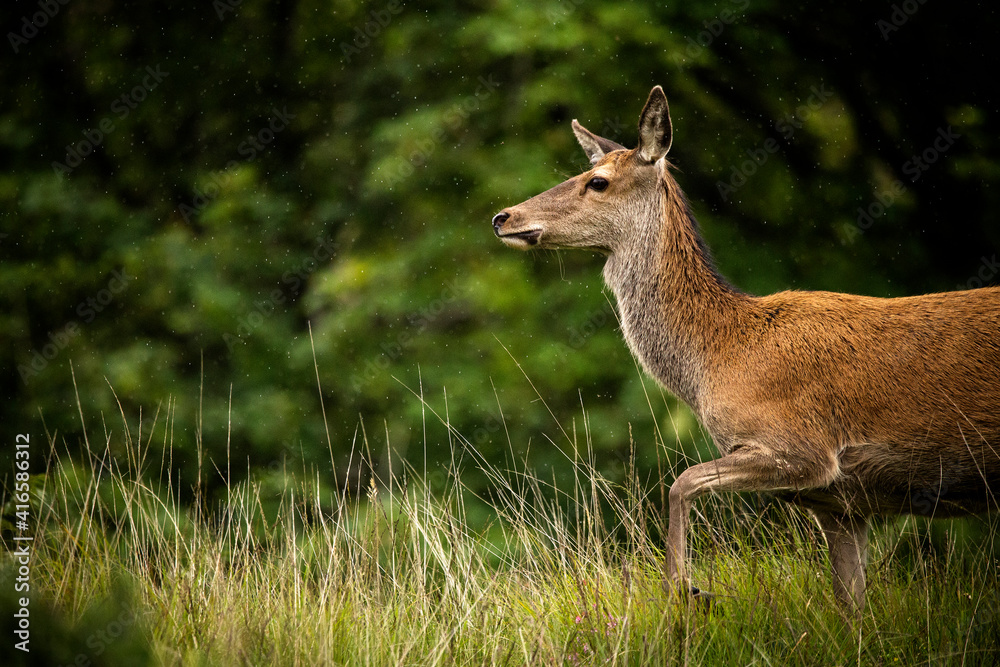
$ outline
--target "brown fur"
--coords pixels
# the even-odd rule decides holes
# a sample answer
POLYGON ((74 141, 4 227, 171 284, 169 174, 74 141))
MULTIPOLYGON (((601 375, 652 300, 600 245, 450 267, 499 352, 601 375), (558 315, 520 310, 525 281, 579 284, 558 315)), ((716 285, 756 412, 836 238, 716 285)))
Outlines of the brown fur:
POLYGON ((891 299, 824 292, 788 291, 761 297, 740 293, 716 272, 686 200, 665 158, 671 139, 669 112, 662 89, 655 87, 640 118, 640 146, 631 151, 587 131, 574 120, 573 129, 595 167, 494 217, 494 232, 513 248, 587 248, 607 254, 604 278, 618 301, 624 338, 647 372, 691 407, 714 438, 722 457, 684 470, 671 487, 667 567, 670 578, 686 584, 686 532, 692 500, 709 491, 771 491, 814 512, 829 541, 836 597, 859 611, 864 605, 868 517, 878 514, 958 515, 996 510, 1000 472, 1000 287, 891 299), (607 180, 602 191, 594 177, 607 180))

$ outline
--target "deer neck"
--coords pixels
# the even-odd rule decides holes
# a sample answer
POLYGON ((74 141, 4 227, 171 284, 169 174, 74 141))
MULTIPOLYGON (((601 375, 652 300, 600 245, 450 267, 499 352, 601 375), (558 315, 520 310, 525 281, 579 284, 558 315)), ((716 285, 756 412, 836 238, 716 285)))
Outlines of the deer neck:
POLYGON ((660 181, 660 201, 653 201, 629 223, 634 234, 620 247, 610 253, 604 271, 605 280, 617 299, 623 333, 627 343, 646 371, 700 415, 705 406, 707 380, 727 341, 735 331, 740 312, 749 305, 747 298, 732 287, 716 272, 684 195, 668 173, 660 181))

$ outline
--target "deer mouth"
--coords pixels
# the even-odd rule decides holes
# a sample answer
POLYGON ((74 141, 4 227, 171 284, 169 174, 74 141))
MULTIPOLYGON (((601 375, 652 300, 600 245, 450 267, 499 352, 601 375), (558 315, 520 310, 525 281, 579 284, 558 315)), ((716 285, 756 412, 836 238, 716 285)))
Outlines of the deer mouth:
POLYGON ((512 246, 536 246, 543 231, 539 229, 532 229, 506 234, 498 234, 498 237, 505 243, 512 246))

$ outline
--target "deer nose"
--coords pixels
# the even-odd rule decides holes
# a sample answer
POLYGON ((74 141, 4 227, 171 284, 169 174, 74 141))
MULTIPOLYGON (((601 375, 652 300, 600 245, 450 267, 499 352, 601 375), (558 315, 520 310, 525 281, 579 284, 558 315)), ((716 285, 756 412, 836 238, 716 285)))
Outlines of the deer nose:
POLYGON ((492 219, 492 225, 495 233, 498 237, 500 235, 500 231, 505 221, 509 219, 510 214, 504 211, 502 211, 494 216, 492 219))

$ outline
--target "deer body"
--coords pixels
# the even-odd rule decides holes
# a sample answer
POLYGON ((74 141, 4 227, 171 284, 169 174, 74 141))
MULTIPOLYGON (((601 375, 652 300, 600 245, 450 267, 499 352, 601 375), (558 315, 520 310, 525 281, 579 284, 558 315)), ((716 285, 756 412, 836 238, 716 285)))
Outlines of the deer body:
POLYGON ((911 513, 929 516, 951 516, 997 509, 993 491, 1000 488, 1000 287, 886 300, 838 293, 789 291, 756 298, 734 289, 716 272, 685 198, 665 159, 672 134, 666 100, 659 86, 652 91, 640 119, 640 147, 630 151, 575 124, 573 129, 595 168, 494 217, 494 232, 512 247, 581 247, 607 254, 603 278, 617 299, 624 339, 647 372, 691 407, 716 442, 721 458, 685 469, 671 486, 667 576, 686 585, 686 534, 692 500, 709 491, 769 491, 813 511, 828 539, 837 598, 858 610, 864 606, 864 572, 868 518, 877 514, 911 513))

